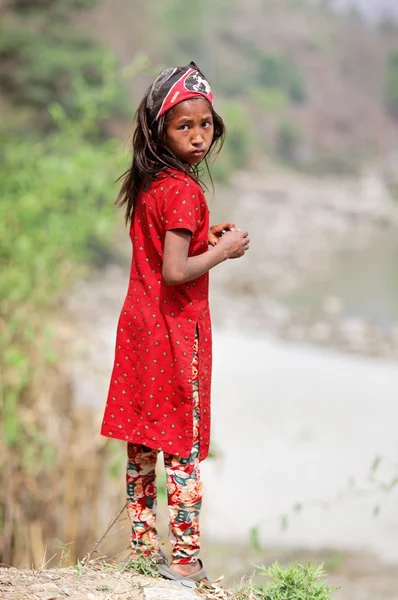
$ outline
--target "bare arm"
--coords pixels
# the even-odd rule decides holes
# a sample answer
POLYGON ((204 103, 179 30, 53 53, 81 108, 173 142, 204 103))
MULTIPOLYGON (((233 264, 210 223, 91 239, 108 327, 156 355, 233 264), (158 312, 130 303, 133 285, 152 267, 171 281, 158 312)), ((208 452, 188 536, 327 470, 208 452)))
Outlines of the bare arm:
POLYGON ((228 258, 236 258, 243 256, 249 245, 248 235, 247 232, 240 232, 236 231, 225 234, 218 244, 202 254, 191 257, 188 256, 191 234, 188 230, 180 229, 174 229, 166 232, 164 247, 164 257, 162 273, 165 281, 168 285, 177 285, 191 281, 199 277, 228 258))

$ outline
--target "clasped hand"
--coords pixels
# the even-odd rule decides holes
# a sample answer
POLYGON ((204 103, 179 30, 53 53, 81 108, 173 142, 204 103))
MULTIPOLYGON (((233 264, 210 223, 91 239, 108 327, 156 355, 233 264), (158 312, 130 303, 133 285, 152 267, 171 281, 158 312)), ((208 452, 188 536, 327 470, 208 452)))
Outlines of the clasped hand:
POLYGON ((221 243, 225 248, 225 254, 226 258, 238 258, 244 255, 249 248, 249 244, 250 242, 247 231, 243 231, 235 228, 235 224, 231 222, 225 222, 211 226, 208 233, 208 241, 210 245, 215 246, 221 243))

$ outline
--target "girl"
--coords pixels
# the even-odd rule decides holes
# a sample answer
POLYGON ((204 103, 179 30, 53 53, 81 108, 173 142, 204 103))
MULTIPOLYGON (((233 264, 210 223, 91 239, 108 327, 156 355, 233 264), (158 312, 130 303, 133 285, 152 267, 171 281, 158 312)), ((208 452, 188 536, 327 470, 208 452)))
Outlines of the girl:
POLYGON ((133 139, 133 158, 131 167, 125 174, 116 204, 125 206, 133 249, 129 288, 118 325, 114 365, 102 428, 102 435, 127 441, 128 452, 127 479, 127 508, 132 527, 130 559, 141 554, 151 554, 157 557, 160 573, 167 578, 203 580, 206 576, 199 554, 199 516, 202 497, 198 463, 208 455, 210 438, 210 393, 212 354, 211 345, 211 327, 208 299, 208 271, 225 260, 243 256, 249 247, 248 234, 234 228, 234 223, 222 223, 209 228, 209 211, 198 177, 198 165, 215 151, 225 134, 223 121, 213 108, 213 96, 209 85, 195 63, 162 71, 143 98, 136 115, 137 124, 133 139), (166 471, 172 552, 171 566, 161 550, 155 525, 156 507, 155 467, 158 451, 163 451, 166 471))

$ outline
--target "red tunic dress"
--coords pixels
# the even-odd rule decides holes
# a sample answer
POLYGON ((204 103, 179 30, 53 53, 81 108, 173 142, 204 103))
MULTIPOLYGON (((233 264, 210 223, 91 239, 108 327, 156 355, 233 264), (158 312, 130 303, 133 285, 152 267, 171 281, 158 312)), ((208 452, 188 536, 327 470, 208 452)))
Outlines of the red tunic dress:
POLYGON ((210 440, 210 398, 212 358, 211 325, 208 298, 208 273, 186 284, 167 286, 162 276, 163 250, 166 231, 178 228, 188 229, 192 234, 188 256, 193 256, 208 251, 209 212, 204 194, 197 182, 175 170, 160 178, 146 191, 141 191, 133 215, 130 232, 133 249, 130 280, 126 299, 123 306, 118 324, 114 365, 101 433, 106 436, 144 445, 186 458, 191 454, 193 438, 192 360, 196 326, 199 333, 200 460, 207 457, 210 440))

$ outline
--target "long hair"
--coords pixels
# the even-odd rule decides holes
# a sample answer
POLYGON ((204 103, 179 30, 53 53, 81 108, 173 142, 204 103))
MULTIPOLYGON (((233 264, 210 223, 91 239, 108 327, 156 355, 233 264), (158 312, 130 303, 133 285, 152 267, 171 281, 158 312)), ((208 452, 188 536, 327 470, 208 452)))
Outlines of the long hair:
MULTIPOLYGON (((140 191, 143 185, 149 184, 158 178, 161 173, 169 169, 182 171, 199 183, 202 170, 198 165, 189 165, 184 163, 171 153, 167 147, 166 132, 166 127, 174 109, 170 109, 156 121, 152 120, 147 109, 147 99, 150 89, 149 87, 135 114, 136 126, 132 139, 133 155, 131 167, 121 175, 118 180, 122 180, 122 184, 115 203, 120 207, 125 205, 125 216, 126 224, 131 220, 136 202, 140 191)), ((208 163, 208 158, 219 153, 223 144, 225 136, 225 127, 222 119, 211 106, 214 129, 214 133, 212 142, 204 160, 207 171, 211 179, 208 163)))

